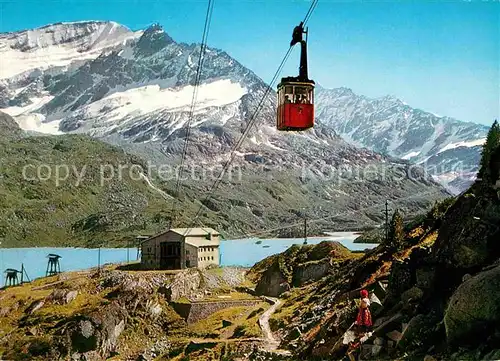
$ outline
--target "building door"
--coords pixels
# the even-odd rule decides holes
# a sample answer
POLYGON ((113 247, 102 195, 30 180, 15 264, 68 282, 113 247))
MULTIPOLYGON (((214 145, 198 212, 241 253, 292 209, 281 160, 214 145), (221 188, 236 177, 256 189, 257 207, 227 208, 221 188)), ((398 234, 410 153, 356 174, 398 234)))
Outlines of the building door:
POLYGON ((160 245, 160 269, 181 269, 181 246, 179 242, 161 242, 160 245))

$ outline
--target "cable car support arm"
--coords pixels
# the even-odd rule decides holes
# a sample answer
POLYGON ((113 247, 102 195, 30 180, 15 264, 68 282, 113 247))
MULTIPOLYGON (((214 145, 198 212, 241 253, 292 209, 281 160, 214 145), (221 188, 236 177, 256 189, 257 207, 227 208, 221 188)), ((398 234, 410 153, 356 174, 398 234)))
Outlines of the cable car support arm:
POLYGON ((293 32, 292 39, 290 46, 292 46, 300 42, 301 46, 301 54, 300 61, 299 74, 298 81, 309 81, 308 76, 307 52, 307 30, 304 30, 303 23, 302 21, 298 26, 295 27, 293 32), (303 34, 306 34, 306 40, 303 39, 303 34))

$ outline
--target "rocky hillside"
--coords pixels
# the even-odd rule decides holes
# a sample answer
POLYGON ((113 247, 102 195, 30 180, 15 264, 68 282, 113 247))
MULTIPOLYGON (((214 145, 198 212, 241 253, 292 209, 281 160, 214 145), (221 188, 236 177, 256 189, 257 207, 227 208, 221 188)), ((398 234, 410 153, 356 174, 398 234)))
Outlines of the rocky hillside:
MULTIPOLYGON (((354 351, 364 359, 455 360, 491 360, 500 358, 500 330, 498 326, 500 283, 500 249, 497 244, 500 237, 500 194, 498 185, 478 181, 460 197, 435 205, 426 216, 416 220, 411 228, 406 229, 403 242, 393 249, 382 244, 357 260, 335 262, 324 270, 322 279, 299 285, 290 284, 277 290, 284 302, 283 307, 271 318, 273 329, 282 339, 281 347, 288 347, 298 359, 343 359, 354 336, 351 326, 356 316, 359 291, 363 287, 370 291, 372 302, 371 309, 374 320, 373 334, 354 351)), ((272 284, 265 276, 274 267, 270 259, 255 266, 250 272, 268 293, 272 284), (262 269, 262 264, 268 264, 269 268, 262 269)), ((290 277, 297 277, 297 270, 290 277)))
POLYGON ((468 123, 444 116, 439 116, 423 110, 414 108, 393 96, 389 96, 373 99, 356 94, 349 88, 327 89, 318 87, 316 93, 317 115, 318 119, 352 144, 368 148, 377 152, 408 160, 422 165, 431 175, 454 191, 460 192, 468 188, 476 177, 482 146, 486 138, 488 127, 473 123, 468 123))
POLYGON ((16 137, 21 136, 23 132, 22 131, 19 127, 14 118, 7 114, 2 112, 0 112, 0 134, 2 134, 2 136, 11 138, 12 137, 16 137))
POLYGON ((100 271, 94 270, 64 274, 37 280, 32 283, 0 290, 0 358, 11 360, 130 360, 145 361, 160 358, 179 361, 189 359, 195 361, 219 360, 221 356, 231 357, 251 350, 252 340, 262 337, 257 317, 270 306, 262 299, 234 290, 244 278, 242 270, 234 269, 189 270, 176 274, 161 272, 134 272, 108 267, 100 271), (174 307, 191 304, 189 298, 203 299, 206 303, 201 305, 206 318, 187 324, 186 318, 175 311, 174 307), (177 295, 176 300, 170 300, 168 295, 177 295))

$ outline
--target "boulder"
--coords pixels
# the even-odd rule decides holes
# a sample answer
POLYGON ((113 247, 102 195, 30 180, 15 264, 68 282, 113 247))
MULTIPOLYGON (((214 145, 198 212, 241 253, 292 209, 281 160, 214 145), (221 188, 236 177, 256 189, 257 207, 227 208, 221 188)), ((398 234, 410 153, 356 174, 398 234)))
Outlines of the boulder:
POLYGON ((38 301, 34 301, 29 305, 25 311, 28 314, 32 314, 41 308, 45 305, 45 301, 43 300, 36 300, 38 301))
POLYGON ((374 356, 378 356, 381 351, 383 347, 380 345, 373 345, 372 348, 371 355, 374 356))
POLYGON ((293 285, 299 287, 307 283, 318 280, 327 275, 330 269, 330 265, 329 260, 325 259, 324 260, 308 262, 307 263, 299 264, 296 268, 293 275, 293 285))
POLYGON ((277 297, 290 289, 289 285, 286 281, 286 279, 282 272, 278 269, 272 267, 265 271, 262 275, 259 281, 256 286, 255 290, 257 295, 264 295, 273 297, 277 297))
POLYGON ((391 271, 389 278, 389 284, 388 289, 390 294, 394 295, 398 295, 412 287, 412 273, 410 265, 408 261, 395 261, 392 266, 391 271))
POLYGON ((71 302, 77 297, 78 293, 78 291, 74 290, 70 291, 66 289, 56 289, 47 297, 47 301, 49 301, 55 304, 61 304, 59 305, 67 304, 71 302))
POLYGON ((401 295, 401 299, 406 305, 406 303, 419 301, 423 296, 423 292, 420 288, 416 287, 412 287, 406 291, 401 295))
POLYGON ((416 286, 422 289, 432 289, 434 285, 435 273, 435 269, 436 268, 428 266, 430 267, 425 267, 417 268, 416 271, 416 286))
POLYGON ((68 292, 65 297, 65 301, 67 304, 71 302, 75 299, 76 299, 77 295, 78 295, 78 291, 74 290, 68 292))
POLYGON ((360 352, 358 360, 372 360, 373 358, 372 350, 373 350, 374 345, 361 345, 360 350, 360 352))
POLYGON ((394 330, 389 332, 385 335, 391 340, 397 342, 401 339, 402 335, 402 333, 396 330, 394 330))
POLYGON ((436 324, 438 320, 431 316, 420 314, 412 318, 404 328, 403 332, 397 346, 402 349, 419 347, 433 337, 436 324))
POLYGON ((163 310, 162 309, 161 305, 157 302, 152 300, 148 300, 146 303, 146 308, 148 311, 149 316, 153 319, 157 319, 161 314, 163 310))
POLYGON ((196 269, 189 269, 178 273, 175 277, 174 281, 164 290, 162 290, 168 302, 172 302, 177 300, 183 297, 189 298, 195 294, 201 287, 202 279, 200 272, 196 269))
POLYGON ((118 339, 125 328, 125 322, 128 316, 126 310, 117 303, 113 302, 105 307, 92 313, 88 316, 84 317, 79 316, 64 327, 67 337, 70 342, 69 348, 73 353, 76 352, 84 355, 86 360, 93 355, 97 354, 103 357, 108 357, 112 353, 117 351, 118 339))
POLYGON ((474 185, 467 193, 458 198, 454 204, 447 211, 439 230, 439 234, 433 246, 433 254, 438 262, 446 265, 452 269, 470 269, 483 266, 491 259, 498 255, 499 248, 494 246, 494 236, 498 229, 494 225, 500 223, 500 215, 498 201, 491 193, 484 190, 479 191, 474 185))
POLYGON ((459 345, 479 343, 484 340, 485 330, 497 328, 500 321, 500 265, 495 268, 479 273, 460 285, 456 290, 450 299, 448 306, 445 312, 444 322, 446 331, 446 336, 449 343, 453 345, 459 345))
POLYGON ((390 331, 400 327, 403 316, 401 313, 398 313, 393 316, 387 320, 385 320, 378 326, 374 329, 373 333, 378 336, 385 336, 386 333, 390 331))

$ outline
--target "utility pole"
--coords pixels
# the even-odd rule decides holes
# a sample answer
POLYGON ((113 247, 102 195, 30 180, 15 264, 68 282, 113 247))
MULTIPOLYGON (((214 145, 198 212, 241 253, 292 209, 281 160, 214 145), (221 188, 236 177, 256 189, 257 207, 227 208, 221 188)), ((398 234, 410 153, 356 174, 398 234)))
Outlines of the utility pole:
POLYGON ((129 255, 130 241, 131 240, 127 239, 127 246, 126 244, 127 250, 127 264, 130 263, 129 255))
POLYGON ((387 246, 388 242, 389 235, 388 230, 388 218, 389 214, 388 205, 388 200, 386 200, 385 205, 385 243, 387 246))
POLYGON ((304 216, 304 243, 302 244, 307 245, 307 216, 304 216))
POLYGON ((101 248, 99 244, 98 253, 98 274, 100 277, 100 254, 101 248))

